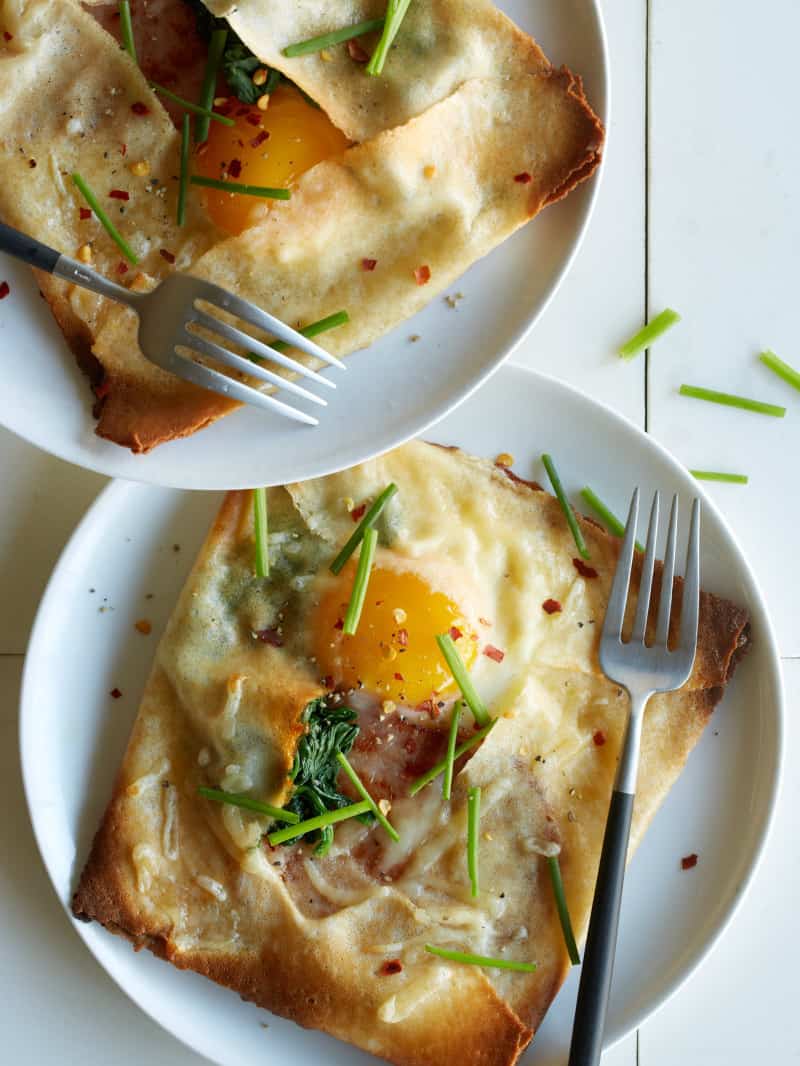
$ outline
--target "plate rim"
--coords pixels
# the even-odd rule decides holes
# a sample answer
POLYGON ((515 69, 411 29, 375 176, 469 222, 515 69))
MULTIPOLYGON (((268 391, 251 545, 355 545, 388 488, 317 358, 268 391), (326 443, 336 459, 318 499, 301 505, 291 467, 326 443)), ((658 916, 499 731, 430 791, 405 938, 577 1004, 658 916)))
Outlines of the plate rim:
MULTIPOLYGON (((735 557, 738 572, 745 580, 753 597, 749 608, 759 630, 759 640, 776 694, 772 715, 774 731, 774 773, 768 785, 768 798, 764 804, 760 836, 747 861, 747 868, 712 929, 673 979, 645 1008, 632 1012, 630 1021, 618 1031, 606 1031, 604 1051, 614 1047, 662 1009, 693 975, 719 943, 751 889, 772 831, 785 768, 785 693, 778 645, 761 586, 752 570, 731 527, 702 485, 693 485, 705 508, 712 512, 735 557)), ((39 655, 38 646, 45 639, 51 608, 49 601, 80 546, 85 531, 97 521, 96 515, 114 501, 139 490, 139 483, 114 479, 107 485, 90 505, 62 551, 42 594, 25 656, 20 696, 19 727, 19 749, 25 798, 37 848, 50 882, 67 918, 98 963, 124 994, 162 1028, 201 1056, 207 1057, 207 1051, 171 1020, 166 1020, 152 1005, 144 1005, 137 994, 124 986, 117 974, 106 965, 101 942, 94 940, 95 928, 75 921, 60 893, 46 852, 46 834, 41 815, 33 801, 31 760, 35 759, 36 738, 32 733, 32 700, 38 683, 33 675, 39 655)), ((547 382, 548 387, 564 391, 572 399, 599 409, 617 425, 643 439, 642 444, 655 450, 672 470, 685 478, 691 476, 666 448, 617 411, 552 376, 512 363, 505 365, 504 374, 547 382)))

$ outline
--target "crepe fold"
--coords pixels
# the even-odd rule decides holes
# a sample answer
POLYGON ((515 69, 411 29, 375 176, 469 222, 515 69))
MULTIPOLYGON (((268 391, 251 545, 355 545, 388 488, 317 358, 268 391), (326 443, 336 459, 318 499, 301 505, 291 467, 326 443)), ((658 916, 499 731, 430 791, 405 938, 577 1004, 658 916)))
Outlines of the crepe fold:
MULTIPOLYGON (((460 1061, 511 1066, 531 1038, 569 969, 544 857, 558 853, 570 910, 579 938, 587 925, 608 803, 627 709, 626 697, 599 672, 598 634, 620 545, 591 522, 581 520, 597 578, 581 578, 572 563, 574 545, 556 500, 484 461, 417 442, 338 475, 269 492, 270 523, 276 546, 270 583, 252 578, 252 504, 248 493, 229 493, 159 646, 116 786, 73 900, 76 917, 95 920, 180 967, 204 974, 261 1006, 308 1026, 326 1031, 402 1066, 440 1066, 460 1061), (373 499, 392 480, 400 487, 382 525, 381 567, 394 561, 428 574, 437 563, 451 597, 468 602, 468 573, 481 559, 485 585, 475 587, 473 607, 505 656, 501 664, 479 655, 471 676, 498 720, 484 743, 457 770, 451 803, 443 804, 438 783, 410 799, 398 764, 420 736, 442 739, 448 730, 411 709, 378 714, 380 694, 350 693, 363 734, 350 756, 372 790, 393 780, 391 818, 402 839, 391 845, 380 828, 351 821, 339 824, 332 849, 322 858, 304 843, 271 849, 261 840, 270 820, 198 797, 198 785, 247 792, 265 802, 284 804, 306 705, 330 689, 314 651, 318 582, 329 580, 328 563, 354 525, 343 502, 373 499), (445 962, 426 953, 425 943, 538 963, 535 974, 512 973, 445 962), (481 786, 480 896, 471 897, 464 852, 467 790, 481 786), (558 615, 536 609, 548 593, 560 601, 558 615)), ((652 699, 646 714, 631 850, 681 771, 750 640, 747 613, 726 600, 702 593, 697 661, 684 689, 652 699)))
MULTIPOLYGON (((438 44, 425 58, 432 75, 446 59, 442 77, 431 77, 426 94, 398 93, 395 75, 382 85, 371 123, 358 128, 353 118, 364 113, 352 71, 346 84, 315 68, 305 80, 339 124, 364 142, 311 169, 300 179, 289 203, 275 203, 266 220, 235 238, 225 238, 207 219, 197 196, 192 196, 186 226, 175 225, 179 145, 177 134, 142 73, 91 16, 71 0, 0 0, 0 24, 12 38, 0 43, 0 218, 71 256, 90 241, 95 268, 125 284, 148 289, 172 269, 186 270, 230 288, 298 327, 346 308, 351 324, 327 335, 324 343, 339 356, 366 345, 421 308, 456 277, 550 203, 558 200, 596 169, 604 133, 573 74, 551 69, 535 43, 487 3, 471 3, 456 17, 459 4, 434 3, 425 18, 439 26, 456 25, 449 49, 438 44), (93 187, 142 262, 130 267, 97 221, 80 218, 82 202, 69 177, 77 169, 93 187), (137 178, 128 167, 135 160, 147 160, 149 176, 137 178), (473 62, 477 40, 494 43, 479 62, 473 62), (128 194, 129 201, 106 200, 111 189, 128 194), (396 97, 406 101, 393 111, 385 102, 396 97), (373 270, 364 270, 364 260, 378 260, 373 270)), ((144 359, 138 346, 135 314, 51 277, 40 277, 40 285, 71 347, 98 387, 97 433, 138 453, 192 433, 234 409, 235 403, 179 381, 144 359)), ((377 82, 357 67, 358 84, 377 82)))

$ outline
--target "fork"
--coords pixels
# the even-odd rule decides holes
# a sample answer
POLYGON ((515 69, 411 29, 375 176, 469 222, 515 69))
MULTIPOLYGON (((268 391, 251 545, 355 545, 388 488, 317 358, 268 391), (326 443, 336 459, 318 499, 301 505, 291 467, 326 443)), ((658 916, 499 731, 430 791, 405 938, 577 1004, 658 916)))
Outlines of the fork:
POLYGON ((659 492, 654 493, 631 638, 626 644, 622 638, 634 551, 639 504, 639 488, 633 492, 624 536, 601 635, 599 657, 604 674, 629 692, 630 706, 605 831, 585 949, 570 1047, 569 1066, 595 1066, 600 1061, 606 1013, 612 977, 625 869, 636 786, 644 710, 652 694, 676 690, 689 679, 695 659, 699 617, 699 549, 700 499, 693 502, 685 571, 678 642, 674 650, 668 647, 678 520, 678 496, 673 496, 662 575, 654 644, 646 644, 659 517, 659 492))
POLYGON ((203 302, 216 311, 223 310, 329 365, 345 370, 343 363, 294 329, 253 304, 210 282, 179 272, 171 273, 154 291, 138 293, 110 281, 91 268, 0 222, 0 249, 34 267, 123 304, 135 311, 139 318, 138 340, 143 355, 162 369, 196 385, 232 399, 276 412, 307 425, 318 425, 318 418, 215 369, 195 362, 192 356, 200 355, 323 407, 327 402, 313 392, 195 332, 198 327, 215 333, 221 340, 242 346, 261 358, 328 389, 335 389, 335 383, 198 306, 203 302))

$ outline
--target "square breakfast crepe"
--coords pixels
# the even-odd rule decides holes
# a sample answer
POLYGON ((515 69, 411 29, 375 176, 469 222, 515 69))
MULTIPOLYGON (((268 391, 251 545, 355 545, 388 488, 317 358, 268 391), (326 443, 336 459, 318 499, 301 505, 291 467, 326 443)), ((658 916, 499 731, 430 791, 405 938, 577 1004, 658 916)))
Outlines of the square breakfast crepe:
MULTIPOLYGON (((90 253, 95 269, 125 285, 149 290, 173 270, 189 272, 230 289, 299 328, 345 310, 350 322, 324 336, 324 345, 337 356, 365 347, 429 303, 471 265, 593 173, 600 161, 605 133, 575 74, 553 68, 536 43, 486 0, 430 0, 412 4, 381 77, 371 78, 343 45, 321 55, 289 60, 281 54, 285 44, 384 13, 384 0, 258 1, 216 7, 250 50, 321 104, 342 147, 292 181, 289 202, 257 200, 240 233, 209 209, 209 192, 190 187, 185 224, 176 224, 181 137, 149 81, 164 82, 195 100, 208 52, 184 0, 150 0, 132 5, 141 65, 135 64, 101 23, 113 25, 105 5, 97 5, 98 19, 73 0, 0 0, 0 219, 71 256, 90 253), (77 170, 94 189, 140 261, 131 267, 99 223, 90 216, 70 176, 77 170)), ((72 349, 93 380, 98 435, 138 452, 195 432, 235 409, 234 402, 181 381, 146 360, 138 347, 136 315, 128 309, 51 276, 38 274, 39 285, 72 349)), ((236 162, 246 183, 250 164, 278 150, 267 112, 244 106, 227 94, 239 137, 212 176, 227 178, 236 162)), ((191 171, 203 173, 203 152, 211 159, 218 123, 212 123, 208 141, 192 148, 191 171)))
MULTIPOLYGON (((320 1029, 402 1066, 434 1066, 462 1062, 511 1066, 533 1036, 569 968, 545 858, 558 855, 576 936, 585 934, 627 703, 626 695, 600 673, 596 650, 620 543, 589 520, 580 519, 591 561, 583 565, 555 498, 499 467, 461 452, 417 442, 332 477, 268 490, 271 576, 255 577, 252 494, 228 494, 161 640, 119 776, 72 902, 76 918, 95 921, 184 969, 193 970, 302 1025, 320 1029), (276 828, 267 816, 204 797, 197 789, 213 788, 293 810, 302 817, 351 802, 355 796, 332 754, 339 747, 400 834, 394 843, 376 822, 342 821, 330 839, 311 836, 273 847, 264 836, 276 828), (409 786, 444 756, 457 691, 433 638, 449 631, 495 723, 487 735, 457 761, 451 801, 444 801, 438 779, 412 796, 409 786), (379 540, 358 630, 349 638, 341 628, 354 577, 355 557, 335 576, 329 567, 367 506, 392 482, 398 487, 378 519, 379 540), (478 896, 472 896, 466 858, 466 797, 473 785, 482 788, 478 896), (425 945, 539 964, 531 974, 447 962, 426 952, 425 945)), ((682 690, 652 698, 646 713, 632 835, 633 850, 704 729, 750 639, 747 611, 704 591, 701 595, 699 645, 692 676, 682 690)), ((477 727, 463 711, 458 736, 466 743, 477 727)), ((675 615, 679 615, 682 582, 675 580, 675 615)))

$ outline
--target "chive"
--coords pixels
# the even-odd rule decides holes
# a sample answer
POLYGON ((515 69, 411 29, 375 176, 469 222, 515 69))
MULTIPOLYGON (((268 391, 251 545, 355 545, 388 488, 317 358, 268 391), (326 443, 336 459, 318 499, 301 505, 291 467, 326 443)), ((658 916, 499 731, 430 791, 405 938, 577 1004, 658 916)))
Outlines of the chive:
POLYGON ((388 0, 387 8, 382 35, 378 42, 370 60, 366 67, 367 73, 373 76, 381 75, 390 47, 393 43, 410 4, 410 0, 388 0))
POLYGON ((265 488, 253 489, 254 530, 255 534, 255 572, 258 578, 265 578, 269 576, 268 527, 267 505, 265 488))
POLYGON ((437 634, 436 640, 440 650, 461 692, 463 697, 479 726, 485 726, 490 720, 488 712, 473 685, 458 651, 452 638, 449 634, 437 634))
POLYGON ((453 706, 449 730, 447 750, 442 787, 442 795, 444 800, 449 801, 451 797, 456 744, 462 705, 461 701, 457 701, 453 706))
MULTIPOLYGON (((207 61, 198 102, 198 106, 204 111, 210 112, 213 107, 219 65, 227 43, 228 29, 214 29, 209 42, 207 61)), ((208 138, 210 119, 208 115, 202 114, 195 119, 195 141, 199 143, 203 142, 208 138)))
POLYGON ((293 58, 321 51, 327 48, 347 41, 367 33, 382 29, 384 24, 384 18, 369 20, 333 31, 286 47, 281 54, 288 58, 293 58))
POLYGON ((345 615, 343 629, 345 635, 354 635, 357 630, 365 598, 378 537, 378 531, 371 527, 365 531, 362 543, 355 577, 350 599, 345 615))
POLYGON ((772 350, 767 350, 759 355, 760 361, 785 381, 796 389, 800 390, 800 373, 782 360, 772 350))
POLYGON ((79 173, 75 172, 72 175, 72 180, 111 238, 117 245, 125 257, 133 265, 137 265, 139 260, 127 243, 123 238, 101 206, 96 196, 79 173))
POLYGON ((177 207, 177 226, 183 226, 185 221, 189 174, 190 124, 189 117, 187 113, 183 118, 180 157, 180 170, 177 207))
POLYGON ((198 186, 217 189, 233 194, 249 195, 264 198, 283 200, 289 200, 292 192, 287 188, 274 188, 249 185, 192 175, 190 179, 190 183, 198 186))
POLYGON ((434 955, 450 961, 492 968, 509 970, 519 972, 534 972, 538 964, 483 956, 440 948, 430 944, 425 944, 425 950, 434 955))
POLYGON ((723 405, 735 407, 775 417, 784 417, 786 413, 786 408, 739 396, 699 387, 682 384, 679 390, 681 395, 695 398, 723 405))
POLYGON ((676 324, 681 321, 681 316, 672 309, 667 308, 658 315, 626 342, 618 351, 619 356, 626 359, 630 359, 641 351, 650 347, 651 343, 676 324))
POLYGON ((748 484, 748 476, 740 474, 698 470, 689 470, 690 474, 697 480, 704 480, 729 483, 744 484, 748 484))
POLYGON ((580 956, 575 940, 565 895, 558 856, 547 856, 547 861, 557 909, 566 947, 572 964, 580 965, 580 956))
MULTIPOLYGON (((455 761, 485 738, 496 724, 496 719, 493 719, 484 727, 476 731, 473 735, 456 747, 454 754, 455 761)), ((433 767, 414 781, 409 790, 409 797, 414 796, 445 770, 447 760, 443 759, 433 767)))
POLYGON ((398 492, 397 484, 390 483, 375 500, 359 523, 354 532, 331 564, 330 571, 338 575, 364 536, 366 530, 372 527, 390 498, 398 492))
POLYGON ((235 121, 210 109, 203 108, 175 94, 166 88, 156 83, 150 82, 150 88, 155 92, 165 97, 180 106, 183 110, 217 121, 222 124, 231 127, 235 126, 235 121))
POLYGON ((119 8, 120 25, 123 49, 127 52, 134 63, 138 65, 138 61, 134 39, 129 0, 119 0, 118 8, 119 8))
MULTIPOLYGON (((322 333, 347 323, 350 321, 348 313, 342 310, 298 330, 302 335, 308 338, 312 338, 322 333)), ((293 346, 288 342, 277 340, 269 342, 269 346, 275 350, 281 352, 288 350, 293 346)), ((260 358, 251 354, 250 358, 260 358)))
POLYGON ((198 787, 198 793, 205 798, 220 803, 238 807, 269 816, 276 821, 282 821, 293 825, 300 822, 300 816, 291 811, 275 807, 239 793, 230 793, 217 789, 205 787, 198 787))
POLYGON ((546 470, 555 494, 564 514, 580 555, 585 560, 590 560, 590 555, 574 512, 567 499, 551 456, 546 453, 540 457, 546 470))
POLYGON ((267 839, 271 845, 275 846, 311 832, 366 813, 371 810, 370 802, 365 800, 340 808, 334 809, 269 834, 267 839))
MULTIPOLYGON (((582 498, 601 518, 609 531, 617 537, 624 537, 625 529, 624 525, 620 520, 603 502, 593 491, 590 487, 586 486, 579 492, 582 498)), ((638 540, 634 542, 637 550, 643 553, 644 549, 638 540)))
POLYGON ((363 800, 369 803, 372 812, 390 837, 396 842, 400 840, 400 836, 396 830, 390 823, 375 801, 370 795, 343 752, 337 752, 335 756, 363 800))
POLYGON ((478 855, 481 788, 476 786, 469 789, 468 794, 467 852, 468 871, 471 884, 471 897, 477 897, 479 893, 478 855))

